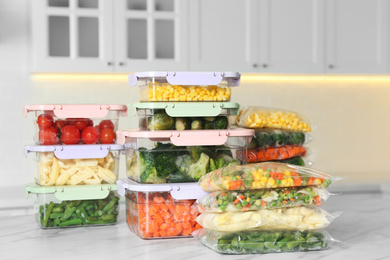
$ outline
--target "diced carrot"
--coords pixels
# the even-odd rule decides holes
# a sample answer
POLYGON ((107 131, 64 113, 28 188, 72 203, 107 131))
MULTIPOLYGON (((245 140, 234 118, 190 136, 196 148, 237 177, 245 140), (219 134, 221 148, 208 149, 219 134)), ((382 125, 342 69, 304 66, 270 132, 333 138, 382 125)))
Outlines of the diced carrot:
POLYGON ((246 198, 246 196, 242 195, 240 196, 235 200, 234 200, 233 204, 237 204, 238 203, 246 198))
POLYGON ((271 178, 277 178, 277 172, 271 172, 270 175, 271 178))
POLYGON ((283 200, 282 204, 284 205, 288 202, 286 200, 283 200))
POLYGON ((159 233, 160 233, 160 237, 162 238, 167 237, 167 234, 165 230, 160 230, 159 233))
POLYGON ((312 199, 315 201, 320 201, 320 196, 317 195, 317 196, 312 199))
POLYGON ((140 234, 141 237, 146 238, 152 238, 153 237, 153 233, 146 232, 142 232, 144 233, 140 234))
POLYGON ((257 157, 255 153, 251 151, 248 151, 247 154, 247 162, 255 162, 257 161, 257 157))
POLYGON ((139 211, 139 215, 138 213, 140 219, 146 218, 144 217, 146 216, 144 211, 139 211))
POLYGON ((299 174, 297 172, 293 171, 291 171, 291 176, 294 176, 299 177, 299 174))
POLYGON ((264 150, 260 150, 256 153, 258 161, 260 161, 264 160, 265 156, 265 152, 266 153, 264 150))
POLYGON ((167 208, 166 204, 159 204, 160 212, 160 213, 163 212, 167 212, 168 210, 168 206, 167 208))
POLYGON ((313 182, 315 178, 313 177, 309 177, 307 184, 308 185, 313 185, 313 182))
POLYGON ((155 238, 157 238, 161 237, 160 232, 159 231, 155 231, 153 234, 154 239, 155 238))
POLYGON ((175 228, 172 227, 170 228, 166 231, 167 236, 169 237, 173 237, 177 236, 177 234, 175 228))
POLYGON ((261 201, 261 207, 265 207, 266 203, 262 200, 261 201))
POLYGON ((284 174, 282 172, 278 172, 277 179, 282 180, 284 178, 284 174))
POLYGON ((192 228, 191 223, 189 222, 183 222, 182 225, 183 225, 183 229, 187 229, 192 228))
POLYGON ((161 215, 156 213, 153 217, 154 218, 154 222, 155 221, 159 224, 163 223, 164 221, 162 217, 160 216, 161 215))
POLYGON ((322 205, 322 202, 320 201, 315 201, 315 205, 322 205))
POLYGON ((295 199, 294 198, 290 198, 290 201, 295 201, 295 199))
POLYGON ((164 198, 159 196, 155 196, 153 199, 153 203, 164 203, 165 201, 165 199, 164 198))
POLYGON ((183 231, 183 227, 182 223, 176 223, 175 228, 176 231, 178 235, 183 231))
POLYGON ((169 227, 170 226, 166 223, 161 223, 160 228, 160 230, 164 230, 164 231, 168 229, 169 227))
POLYGON ((301 186, 302 184, 302 182, 300 178, 294 178, 294 186, 301 186))
POLYGON ((182 236, 190 236, 192 232, 192 228, 191 227, 187 229, 184 229, 182 232, 182 236))
POLYGON ((280 155, 281 159, 285 159, 289 158, 289 156, 287 152, 285 151, 281 152, 280 155))
POLYGON ((238 181, 229 181, 229 190, 236 190, 241 186, 242 182, 241 180, 236 180, 238 181))

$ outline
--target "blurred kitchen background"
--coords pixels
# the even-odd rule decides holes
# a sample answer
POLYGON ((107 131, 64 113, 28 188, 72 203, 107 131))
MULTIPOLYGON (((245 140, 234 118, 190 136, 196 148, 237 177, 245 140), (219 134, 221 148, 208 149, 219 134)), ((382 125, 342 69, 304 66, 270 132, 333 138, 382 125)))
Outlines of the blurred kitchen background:
MULTIPOLYGON (((237 71, 242 73, 241 86, 232 89, 232 101, 244 105, 255 105, 292 110, 310 119, 314 127, 311 134, 313 141, 308 144, 312 167, 336 176, 349 177, 338 183, 345 189, 376 189, 385 183, 390 184, 390 135, 387 131, 390 127, 390 1, 383 0, 164 0, 0 0, 0 105, 1 113, 0 142, 2 146, 0 157, 0 210, 1 214, 23 214, 30 203, 24 197, 24 184, 35 180, 31 169, 36 166, 33 155, 24 158, 24 145, 33 143, 33 118, 23 118, 23 106, 29 104, 130 104, 139 101, 138 89, 128 87, 126 75, 140 71, 237 71)), ((121 119, 120 128, 137 127, 138 121, 129 111, 129 118, 121 119)), ((122 164, 121 177, 126 177, 122 164)))

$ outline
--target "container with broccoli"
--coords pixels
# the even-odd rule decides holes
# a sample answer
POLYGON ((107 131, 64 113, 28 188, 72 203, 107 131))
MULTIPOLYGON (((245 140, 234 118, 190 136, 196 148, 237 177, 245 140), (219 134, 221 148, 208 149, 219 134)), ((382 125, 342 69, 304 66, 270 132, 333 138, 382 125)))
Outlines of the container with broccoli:
POLYGON ((181 135, 171 137, 178 132, 172 131, 161 131, 157 132, 143 131, 119 131, 119 141, 125 142, 125 147, 127 163, 127 174, 128 178, 141 183, 163 183, 196 182, 207 173, 226 166, 246 164, 246 158, 239 156, 245 153, 253 130, 243 129, 233 129, 231 130, 212 130, 216 132, 196 131, 189 131, 187 136, 181 135), (214 144, 210 145, 205 145, 200 142, 210 142, 211 139, 214 144), (121 135, 126 135, 125 140, 122 139, 121 135), (175 138, 175 145, 172 141, 171 138, 175 138), (181 137, 185 138, 181 144, 181 137), (206 138, 201 136, 207 134, 206 138))

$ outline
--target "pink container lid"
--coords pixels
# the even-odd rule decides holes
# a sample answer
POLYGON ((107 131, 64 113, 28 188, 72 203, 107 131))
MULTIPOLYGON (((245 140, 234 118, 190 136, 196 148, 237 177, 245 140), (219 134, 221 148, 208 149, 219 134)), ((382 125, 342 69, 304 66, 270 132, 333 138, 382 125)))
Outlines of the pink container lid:
POLYGON ((125 144, 126 137, 133 138, 145 138, 161 140, 161 139, 170 140, 174 145, 179 146, 186 146, 209 145, 222 145, 226 143, 228 137, 249 137, 249 143, 255 132, 251 129, 235 128, 236 129, 216 130, 184 130, 180 131, 174 130, 148 131, 136 130, 137 129, 129 130, 123 130, 117 131, 117 144, 125 144))
POLYGON ((80 105, 26 105, 24 108, 24 117, 27 117, 28 112, 43 111, 51 111, 56 117, 63 118, 85 118, 83 117, 90 118, 102 118, 106 116, 109 111, 118 111, 121 116, 127 116, 127 105, 110 105, 82 104, 80 105))

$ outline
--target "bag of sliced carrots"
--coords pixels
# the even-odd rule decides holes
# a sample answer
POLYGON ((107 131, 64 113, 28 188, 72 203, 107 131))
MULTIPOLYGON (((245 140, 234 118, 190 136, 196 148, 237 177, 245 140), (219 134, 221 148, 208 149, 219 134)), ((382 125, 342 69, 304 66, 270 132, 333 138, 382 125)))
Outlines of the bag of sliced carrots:
POLYGON ((195 203, 196 200, 176 200, 171 196, 169 192, 139 192, 127 191, 126 196, 126 210, 127 222, 130 229, 140 237, 144 239, 161 238, 186 237, 190 237, 192 232, 202 227, 194 220, 200 214, 195 203))

